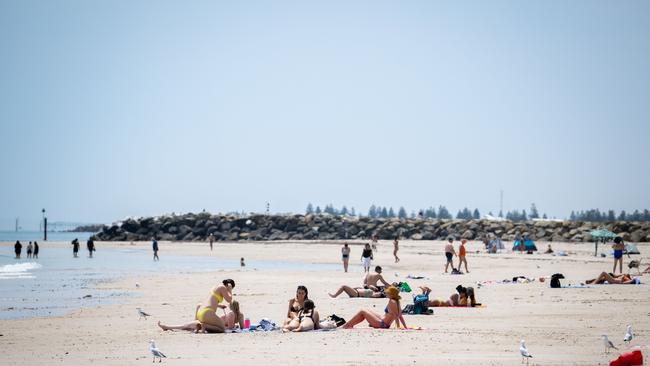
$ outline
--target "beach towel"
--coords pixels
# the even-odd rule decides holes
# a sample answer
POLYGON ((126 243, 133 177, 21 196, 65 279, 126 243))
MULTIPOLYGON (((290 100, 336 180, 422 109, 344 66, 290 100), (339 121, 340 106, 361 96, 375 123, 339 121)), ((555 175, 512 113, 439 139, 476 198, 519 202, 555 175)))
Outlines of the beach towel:
POLYGON ((408 274, 406 278, 409 279, 429 279, 424 276, 420 275, 416 275, 408 274))
POLYGON ((570 284, 568 285, 562 285, 561 288, 590 288, 592 287, 584 284, 570 284))

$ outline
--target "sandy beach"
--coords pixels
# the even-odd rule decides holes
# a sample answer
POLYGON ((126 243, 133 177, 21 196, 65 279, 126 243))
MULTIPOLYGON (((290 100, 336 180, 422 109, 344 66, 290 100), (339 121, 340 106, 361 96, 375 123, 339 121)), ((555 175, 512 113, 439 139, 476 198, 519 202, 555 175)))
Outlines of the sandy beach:
MULTIPOLYGON (((0 345, 4 364, 29 365, 72 364, 123 365, 151 363, 147 340, 153 339, 168 357, 162 363, 184 365, 288 363, 351 365, 396 365, 419 364, 454 365, 520 365, 519 340, 525 338, 534 365, 605 365, 617 356, 616 352, 605 355, 600 335, 607 334, 622 352, 631 349, 622 342, 626 324, 633 324, 636 336, 631 346, 647 346, 650 342, 650 275, 642 276, 642 285, 598 285, 582 289, 550 289, 548 283, 486 284, 477 289, 477 300, 486 306, 479 308, 435 308, 432 316, 405 316, 407 324, 423 330, 374 330, 364 323, 351 330, 299 333, 193 334, 186 332, 163 331, 155 324, 159 320, 173 325, 192 320, 195 306, 207 296, 211 287, 226 278, 233 278, 237 284, 233 294, 253 323, 264 317, 282 323, 288 300, 294 296, 297 285, 306 285, 322 318, 333 313, 348 319, 363 307, 382 313, 387 299, 331 298, 326 294, 343 284, 357 286, 362 284, 363 274, 360 264, 361 246, 352 246, 349 274, 341 270, 258 270, 248 265, 245 270, 219 269, 210 272, 165 274, 128 278, 101 285, 107 288, 134 293, 125 303, 84 308, 63 316, 0 321, 0 345), (135 307, 140 307, 154 316, 139 321, 135 307)), ((425 284, 433 289, 432 297, 447 298, 458 284, 476 287, 477 281, 498 281, 520 275, 535 278, 559 272, 564 274, 563 284, 577 284, 612 269, 613 258, 593 257, 593 244, 552 244, 554 249, 570 252, 566 257, 537 254, 529 255, 509 252, 510 242, 505 253, 488 256, 479 242, 470 242, 467 247, 470 273, 462 275, 444 274, 444 243, 431 241, 400 241, 400 263, 394 264, 390 241, 381 241, 373 265, 382 265, 387 281, 407 281, 412 288, 425 284), (408 274, 423 275, 429 279, 405 279, 408 274)), ((216 243, 212 253, 207 243, 161 243, 161 262, 170 254, 238 259, 329 264, 340 264, 340 242, 282 242, 216 243)), ((631 257, 649 265, 650 245, 638 245, 642 254, 631 257)), ((98 242, 99 256, 102 248, 134 246, 130 243, 98 242)), ((402 306, 411 302, 411 294, 402 293, 402 306)), ((150 248, 149 242, 137 242, 135 247, 150 248)), ((538 242, 537 246, 543 253, 548 243, 538 242)), ((10 251, 10 243, 3 243, 4 251, 10 251)), ((641 348, 648 358, 648 348, 641 348)))

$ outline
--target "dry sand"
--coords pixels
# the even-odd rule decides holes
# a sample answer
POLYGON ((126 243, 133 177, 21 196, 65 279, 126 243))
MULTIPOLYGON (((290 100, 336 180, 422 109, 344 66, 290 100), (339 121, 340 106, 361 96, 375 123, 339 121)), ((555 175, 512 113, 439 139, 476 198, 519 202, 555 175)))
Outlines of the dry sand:
MULTIPOLYGON (((480 308, 436 308, 433 316, 406 316, 407 324, 424 330, 374 330, 363 324, 352 330, 301 333, 193 334, 186 332, 163 332, 155 325, 158 320, 174 324, 192 320, 196 304, 206 298, 211 287, 225 278, 234 278, 237 284, 234 293, 244 312, 254 322, 265 316, 281 323, 297 285, 306 285, 322 317, 334 313, 347 319, 363 307, 382 313, 387 299, 349 299, 345 294, 333 300, 326 294, 342 284, 361 285, 363 276, 359 260, 361 248, 353 245, 350 272, 337 271, 237 270, 217 270, 209 273, 171 274, 121 280, 103 286, 138 293, 122 304, 81 309, 65 316, 19 320, 0 320, 0 351, 3 365, 41 365, 64 364, 127 365, 151 363, 147 340, 155 339, 159 348, 169 356, 162 363, 180 365, 259 364, 274 363, 356 365, 520 365, 519 340, 525 339, 535 365, 607 365, 618 353, 605 355, 600 336, 606 332, 621 350, 629 350, 622 342, 626 324, 633 324, 636 335, 632 345, 650 345, 650 275, 643 276, 643 285, 601 285, 586 289, 550 289, 547 283, 485 285, 477 291, 478 300, 487 306, 480 308), (135 310, 137 306, 154 315, 146 320, 139 320, 135 310)), ((567 276, 563 283, 577 283, 612 269, 613 259, 593 257, 593 244, 553 244, 554 249, 570 251, 568 258, 540 254, 528 255, 508 252, 496 255, 476 254, 483 246, 475 241, 468 245, 469 274, 458 276, 443 274, 443 242, 405 241, 400 242, 401 263, 393 264, 391 242, 382 241, 374 264, 384 265, 384 274, 388 281, 403 280, 408 273, 428 276, 429 280, 407 280, 412 287, 425 284, 433 288, 433 297, 449 297, 457 284, 473 286, 478 281, 499 280, 519 275, 537 277, 559 272, 567 276)), ((173 243, 161 242, 161 261, 170 253, 235 259, 297 261, 312 263, 340 263, 340 244, 335 242, 265 243, 217 243, 211 253, 207 243, 173 243)), ((131 244, 99 242, 98 248, 131 244)), ((650 253, 650 245, 638 245, 642 253, 650 253)), ((402 304, 411 303, 411 294, 404 294, 402 304)), ((650 350, 643 348, 644 355, 650 358, 650 350)), ((136 243, 137 246, 150 247, 150 243, 136 243)), ((547 243, 537 243, 542 252, 547 243)))

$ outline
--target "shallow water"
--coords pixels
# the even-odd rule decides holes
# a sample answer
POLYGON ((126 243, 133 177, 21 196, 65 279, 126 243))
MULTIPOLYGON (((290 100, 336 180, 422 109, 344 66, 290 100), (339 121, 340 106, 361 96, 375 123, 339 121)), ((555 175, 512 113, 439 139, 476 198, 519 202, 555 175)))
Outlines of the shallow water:
MULTIPOLYGON (((0 319, 10 319, 40 316, 52 316, 65 314, 78 308, 122 301, 131 294, 123 291, 103 290, 94 288, 100 283, 130 276, 138 277, 159 273, 176 273, 239 268, 239 261, 208 257, 164 255, 160 261, 154 262, 150 250, 133 248, 115 249, 103 248, 95 252, 94 257, 89 259, 87 250, 80 250, 78 258, 73 258, 71 248, 41 246, 41 251, 38 259, 26 259, 24 249, 22 259, 14 259, 13 247, 5 247, 5 252, 0 257, 0 319)), ((247 269, 272 270, 326 270, 339 269, 337 265, 263 261, 248 261, 247 269)))

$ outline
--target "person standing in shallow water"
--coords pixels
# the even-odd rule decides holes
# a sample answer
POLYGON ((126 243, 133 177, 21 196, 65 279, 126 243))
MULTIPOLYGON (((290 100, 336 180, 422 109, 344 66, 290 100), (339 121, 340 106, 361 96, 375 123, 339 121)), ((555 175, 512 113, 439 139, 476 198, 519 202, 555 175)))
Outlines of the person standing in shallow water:
POLYGON ((32 257, 33 247, 33 245, 31 241, 29 241, 27 248, 27 257, 28 259, 32 257))
POLYGON ((73 246, 73 257, 76 258, 78 257, 78 253, 80 245, 78 240, 76 237, 71 243, 73 246))
POLYGON ((38 259, 39 250, 39 246, 37 242, 35 240, 34 242, 34 247, 33 258, 38 259))
POLYGON ((20 241, 16 241, 14 248, 15 248, 15 257, 16 259, 20 259, 22 248, 22 243, 21 245, 20 241))
POLYGON ((92 258, 93 258, 93 253, 95 250, 94 242, 92 237, 90 237, 87 242, 87 248, 89 252, 89 257, 92 258))
POLYGON ((154 236, 152 239, 153 259, 155 261, 159 260, 158 252, 159 248, 157 240, 156 240, 154 236))
POLYGON ((349 245, 346 243, 344 243, 344 245, 341 250, 342 256, 343 265, 344 269, 344 272, 348 273, 348 269, 350 250, 349 245))

